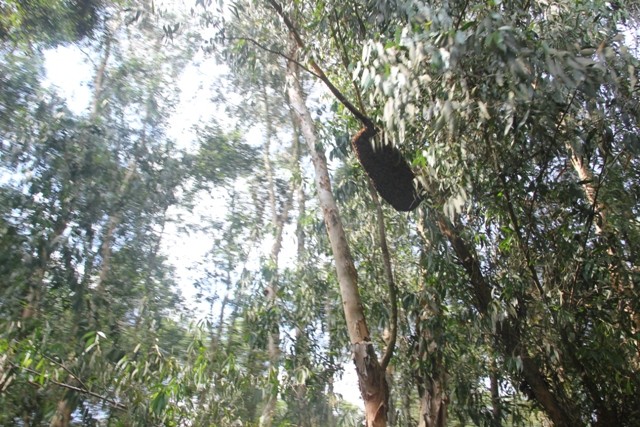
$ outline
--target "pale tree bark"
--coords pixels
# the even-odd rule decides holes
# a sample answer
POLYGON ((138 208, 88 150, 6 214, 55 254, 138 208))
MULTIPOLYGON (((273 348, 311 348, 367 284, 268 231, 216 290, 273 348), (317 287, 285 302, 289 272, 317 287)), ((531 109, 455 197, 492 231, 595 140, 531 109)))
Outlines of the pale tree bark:
POLYGON ((420 410, 419 427, 442 427, 446 426, 446 405, 444 400, 442 397, 445 392, 442 387, 442 383, 437 380, 426 379, 422 385, 422 394, 420 397, 420 410))
MULTIPOLYGON (((266 90, 266 83, 263 82, 262 91, 264 106, 264 117, 266 128, 266 134, 264 152, 264 163, 269 201, 269 210, 271 214, 271 222, 274 232, 273 241, 269 257, 269 264, 270 276, 266 290, 266 295, 269 305, 273 306, 277 304, 279 257, 282 247, 284 228, 287 223, 293 199, 294 186, 292 185, 280 210, 278 211, 277 192, 270 155, 271 142, 274 136, 273 125, 271 120, 272 112, 270 107, 269 96, 266 90)), ((280 330, 277 320, 269 332, 267 348, 269 359, 270 376, 277 380, 280 358, 280 342, 279 338, 280 330)), ((278 387, 270 387, 260 420, 260 426, 268 427, 272 425, 278 397, 278 387)), ((292 144, 292 164, 298 160, 295 154, 296 144, 295 137, 292 144)))
POLYGON ((63 399, 58 402, 57 406, 56 411, 50 423, 50 427, 66 427, 70 425, 71 416, 72 410, 72 406, 67 399, 63 399))
MULTIPOLYGON (((297 207, 296 236, 297 243, 296 254, 297 271, 302 271, 305 267, 306 251, 305 244, 306 240, 303 222, 306 214, 306 197, 303 184, 300 164, 301 154, 301 144, 298 120, 292 109, 289 109, 293 140, 292 153, 292 172, 294 177, 292 182, 295 186, 295 202, 297 207)), ((295 394, 296 422, 299 427, 312 427, 319 413, 310 407, 307 386, 304 382, 293 386, 295 394)), ((305 331, 305 324, 298 324, 295 329, 295 351, 296 363, 307 367, 310 362, 308 352, 308 338, 305 331)), ((334 422, 332 414, 333 408, 329 408, 326 423, 328 427, 334 426, 334 422)), ((330 384, 329 397, 332 392, 330 384)))
MULTIPOLYGON (((417 316, 416 335, 421 338, 416 352, 419 358, 426 357, 434 361, 429 371, 418 372, 416 378, 420 403, 418 427, 443 427, 447 425, 447 403, 445 367, 442 361, 441 350, 438 346, 442 331, 437 329, 425 329, 421 326, 423 321, 440 316, 441 302, 434 296, 431 301, 425 301, 421 308, 421 313, 417 316)), ((428 240, 425 232, 424 221, 419 221, 418 226, 418 232, 425 246, 428 240)), ((426 287, 424 278, 429 273, 421 266, 420 270, 419 280, 422 290, 426 287)), ((420 266, 427 265, 423 261, 426 256, 424 248, 421 253, 421 259, 420 266)))
MULTIPOLYGON (((298 77, 298 64, 290 60, 287 67, 288 94, 295 113, 298 117, 302 132, 312 158, 318 197, 333 253, 342 302, 354 359, 359 380, 361 394, 365 403, 365 411, 367 427, 384 427, 387 422, 387 412, 388 390, 384 371, 378 361, 366 322, 358 289, 358 278, 338 209, 332 190, 326 160, 316 133, 315 125, 305 102, 303 90, 298 77)), ((297 47, 292 50, 292 58, 296 57, 297 47)))

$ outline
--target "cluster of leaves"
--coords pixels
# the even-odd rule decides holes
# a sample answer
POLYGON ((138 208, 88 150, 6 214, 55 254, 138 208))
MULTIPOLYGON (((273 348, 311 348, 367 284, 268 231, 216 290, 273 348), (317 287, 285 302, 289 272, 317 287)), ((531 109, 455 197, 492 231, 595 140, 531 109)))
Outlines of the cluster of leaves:
MULTIPOLYGON (((205 50, 218 54, 232 72, 224 89, 237 95, 228 110, 246 133, 257 128, 267 142, 244 141, 241 134, 210 123, 196 131, 199 146, 187 155, 166 136, 167 118, 178 100, 173 83, 194 52, 193 44, 174 50, 159 44, 164 36, 179 46, 183 24, 154 25, 148 18, 152 5, 141 6, 132 21, 124 8, 122 21, 139 24, 136 35, 98 25, 103 3, 80 2, 89 9, 73 9, 73 2, 10 2, 1 5, 0 38, 3 44, 0 103, 0 277, 0 424, 55 422, 71 412, 85 424, 144 425, 357 425, 358 412, 339 397, 333 385, 350 353, 324 224, 318 218, 296 124, 284 93, 289 31, 263 3, 234 1, 230 17, 205 10, 201 17, 218 31, 205 50), (170 266, 160 250, 168 211, 183 202, 192 208, 211 192, 227 211, 191 230, 206 235, 212 246, 195 289, 211 310, 205 322, 190 327, 197 313, 183 312, 170 266), (37 52, 22 45, 54 46, 101 30, 104 38, 88 40, 98 56, 92 110, 85 116, 72 113, 55 93, 41 88, 42 60, 37 52), (280 264, 280 238, 290 230, 295 216, 298 248, 294 263, 280 264), (273 396, 278 400, 273 412, 266 411, 273 396)), ((308 43, 299 60, 326 64, 330 78, 384 129, 383 136, 411 159, 426 197, 422 208, 408 217, 383 209, 399 301, 397 350, 387 373, 391 388, 389 425, 413 425, 441 406, 463 425, 538 425, 550 419, 560 425, 631 425, 638 416, 638 271, 639 233, 638 55, 627 39, 639 22, 633 3, 590 1, 378 1, 363 2, 294 2, 283 7, 308 43)), ((381 350, 394 316, 384 272, 375 202, 362 170, 349 152, 348 141, 357 128, 341 106, 319 107, 309 98, 334 169, 333 183, 361 284, 360 290, 373 340, 381 350)))
MULTIPOLYGON (((434 227, 432 247, 424 261, 427 275, 438 282, 438 299, 449 311, 461 299, 470 309, 464 317, 474 320, 481 338, 480 354, 498 358, 502 376, 517 390, 523 374, 522 349, 534 360, 572 423, 630 423, 637 415, 637 309, 639 300, 633 291, 636 282, 637 200, 638 182, 635 171, 638 160, 637 53, 625 43, 625 35, 638 31, 633 9, 601 2, 431 2, 428 7, 406 2, 386 18, 396 31, 379 35, 364 46, 362 59, 354 73, 374 104, 381 106, 380 119, 391 139, 411 153, 429 202, 426 209, 436 226, 440 210, 457 225, 459 235, 470 248, 492 293, 486 311, 477 299, 476 284, 455 245, 434 227), (517 329, 517 347, 503 335, 494 345, 492 337, 504 322, 517 329), (451 250, 458 258, 457 262, 446 254, 451 250)), ((476 379, 490 377, 489 364, 483 363, 476 379)), ((451 353, 459 361, 459 347, 451 353)))

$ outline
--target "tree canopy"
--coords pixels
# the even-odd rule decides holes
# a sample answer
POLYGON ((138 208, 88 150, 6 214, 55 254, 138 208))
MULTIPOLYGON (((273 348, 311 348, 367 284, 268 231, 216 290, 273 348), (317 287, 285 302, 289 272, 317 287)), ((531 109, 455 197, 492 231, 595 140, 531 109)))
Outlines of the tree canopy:
POLYGON ((185 2, 185 11, 170 2, 29 0, 0 3, 0 408, 0 425, 67 427, 75 425, 348 426, 635 426, 640 418, 640 272, 636 253, 640 253, 639 4, 634 1, 367 0, 358 2, 250 0, 185 2), (47 81, 54 48, 79 51, 92 71, 91 81, 77 83, 91 95, 84 111, 69 108, 70 98, 47 81), (184 79, 196 70, 202 78, 197 106, 182 92, 184 79), (193 122, 179 136, 171 131, 184 119, 193 122), (196 242, 209 248, 202 257, 194 256, 196 242), (346 387, 344 377, 357 379, 358 387, 346 387))

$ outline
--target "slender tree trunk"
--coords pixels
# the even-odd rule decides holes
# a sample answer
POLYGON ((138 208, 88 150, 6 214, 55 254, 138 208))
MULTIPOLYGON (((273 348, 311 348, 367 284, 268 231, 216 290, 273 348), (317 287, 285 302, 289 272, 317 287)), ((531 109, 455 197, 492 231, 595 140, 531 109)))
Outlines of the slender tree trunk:
MULTIPOLYGON (((621 305, 620 310, 629 314, 636 329, 640 331, 640 315, 634 312, 632 304, 628 301, 634 298, 633 285, 626 267, 618 257, 620 243, 616 241, 616 237, 612 231, 607 219, 607 211, 606 204, 599 199, 599 179, 595 177, 593 171, 583 157, 578 154, 568 145, 567 147, 572 165, 581 183, 586 198, 592 208, 593 222, 596 235, 604 239, 607 246, 607 252, 610 257, 609 269, 612 288, 616 290, 621 299, 621 305)), ((606 169, 607 155, 604 157, 603 173, 606 169)))
MULTIPOLYGON (((268 304, 273 306, 277 305, 279 257, 281 251, 284 228, 287 222, 292 203, 294 188, 292 184, 290 192, 286 194, 284 203, 279 213, 277 199, 277 190, 273 174, 273 169, 270 157, 270 147, 274 132, 272 128, 271 115, 271 110, 265 82, 263 82, 262 90, 265 109, 266 138, 264 152, 264 163, 267 182, 267 187, 271 217, 271 222, 274 232, 274 238, 269 258, 270 264, 269 268, 271 276, 266 289, 268 304)), ((268 337, 268 348, 270 377, 277 381, 280 359, 279 318, 272 327, 268 337)), ((268 427, 272 426, 278 395, 278 386, 269 387, 269 392, 260 421, 261 426, 268 427)), ((292 164, 297 160, 295 154, 296 143, 294 138, 293 144, 294 154, 292 164)))
POLYGON ((105 291, 104 284, 111 266, 112 244, 114 232, 120 223, 122 214, 122 201, 125 197, 131 182, 136 173, 136 162, 132 159, 129 164, 124 178, 119 188, 117 198, 118 202, 109 217, 104 234, 100 251, 102 260, 100 271, 96 285, 96 292, 98 296, 102 297, 105 291))
MULTIPOLYGON (((600 179, 596 177, 588 162, 568 144, 566 147, 570 157, 571 163, 580 181, 585 197, 591 206, 592 220, 596 236, 600 237, 605 243, 608 256, 608 270, 611 286, 618 296, 618 312, 622 316, 626 316, 630 325, 632 339, 634 340, 637 352, 628 359, 636 369, 640 368, 640 340, 634 339, 640 330, 640 314, 634 308, 633 301, 636 297, 636 290, 626 262, 620 256, 620 243, 608 221, 606 204, 599 199, 600 179)), ((602 405, 602 400, 598 388, 589 375, 588 371, 583 369, 581 375, 586 389, 589 393, 597 409, 597 417, 599 425, 609 425, 615 423, 619 416, 616 411, 602 405)), ((584 366, 577 353, 572 352, 570 357, 576 366, 584 366)), ((601 175, 606 172, 608 155, 604 153, 601 175)), ((564 333, 563 338, 569 349, 577 344, 568 340, 568 334, 564 333)))
MULTIPOLYGON (((301 154, 300 128, 297 118, 292 109, 289 109, 293 132, 292 133, 292 157, 293 163, 292 167, 293 179, 292 183, 295 187, 295 196, 297 208, 296 235, 297 244, 296 257, 296 267, 299 273, 304 270, 306 256, 304 224, 306 204, 306 197, 303 184, 300 164, 301 154)), ((311 427, 320 423, 329 427, 334 426, 333 408, 328 405, 319 411, 310 405, 307 384, 303 383, 294 385, 295 399, 295 404, 297 411, 295 419, 298 426, 303 427, 311 427)), ((309 366, 311 362, 309 358, 309 340, 305 330, 306 324, 302 324, 295 329, 295 358, 297 366, 309 366)), ((332 384, 330 384, 327 396, 331 396, 332 390, 332 384)))
POLYGON ((493 355, 491 360, 490 385, 490 389, 492 405, 492 427, 501 427, 502 423, 502 417, 501 402, 499 390, 499 373, 497 364, 494 356, 493 355))
POLYGON ((96 71, 96 75, 94 79, 94 91, 90 117, 92 121, 98 116, 100 110, 100 106, 102 98, 102 94, 104 86, 104 79, 107 65, 110 57, 112 40, 111 35, 107 32, 104 47, 104 53, 97 70, 96 71))
MULTIPOLYGON (((419 358, 427 358, 433 361, 428 368, 418 373, 416 377, 420 402, 419 419, 418 427, 444 427, 447 423, 447 402, 445 368, 442 358, 441 350, 437 343, 441 341, 442 330, 433 328, 423 329, 421 321, 417 320, 416 330, 417 336, 421 337, 417 352, 419 358)), ((433 319, 441 314, 441 302, 435 294, 421 305, 421 311, 433 319)), ((424 269, 426 254, 424 248, 420 254, 420 269, 419 280, 421 289, 426 292, 427 286, 424 279, 429 272, 424 269)), ((417 230, 425 246, 428 241, 422 220, 418 225, 417 230)), ((415 316, 419 319, 425 315, 415 316)))
MULTIPOLYGON (((94 79, 94 90, 89 119, 94 123, 99 114, 100 110, 105 77, 106 68, 111 54, 111 44, 112 40, 111 35, 107 33, 106 36, 103 54, 94 79)), ((51 420, 50 427, 69 427, 71 416, 75 406, 74 400, 70 396, 59 401, 56 407, 56 410, 51 420)), ((100 288, 103 280, 103 273, 107 270, 103 268, 100 275, 98 288, 100 288)), ((106 263, 108 266, 110 253, 108 253, 106 263)), ((114 231, 111 228, 110 234, 114 231)), ((85 284, 81 282, 81 286, 85 284)), ((106 255, 103 252, 103 257, 106 255)))
MULTIPOLYGON (((307 143, 314 167, 318 196, 333 253, 345 317, 359 381, 361 394, 365 403, 365 411, 367 427, 384 427, 387 422, 387 411, 388 391, 384 371, 380 365, 369 334, 358 289, 358 278, 339 213, 332 191, 326 160, 317 137, 314 123, 304 100, 303 90, 298 77, 298 65, 289 60, 287 70, 289 98, 300 123, 302 133, 307 143)), ((293 49, 292 57, 296 58, 296 49, 293 49)))

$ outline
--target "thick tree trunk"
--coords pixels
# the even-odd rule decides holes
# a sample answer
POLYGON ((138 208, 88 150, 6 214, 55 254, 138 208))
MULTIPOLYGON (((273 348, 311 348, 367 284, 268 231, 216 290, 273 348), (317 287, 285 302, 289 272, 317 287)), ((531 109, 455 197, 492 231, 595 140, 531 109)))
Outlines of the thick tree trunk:
POLYGON ((418 426, 421 427, 446 427, 446 405, 444 397, 445 393, 441 385, 441 382, 436 380, 427 379, 423 384, 423 393, 420 397, 420 418, 418 426))
POLYGON ((361 394, 365 403, 365 411, 367 427, 386 427, 388 392, 384 370, 380 367, 368 330, 358 289, 357 275, 337 206, 333 195, 325 157, 317 138, 314 123, 304 100, 302 87, 298 79, 297 64, 289 60, 288 67, 288 91, 292 106, 299 119, 302 133, 307 143, 313 162, 318 196, 334 257, 344 312, 359 380, 361 394))

